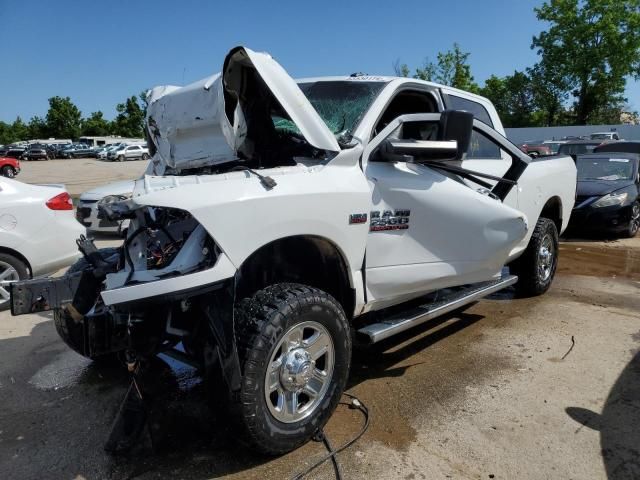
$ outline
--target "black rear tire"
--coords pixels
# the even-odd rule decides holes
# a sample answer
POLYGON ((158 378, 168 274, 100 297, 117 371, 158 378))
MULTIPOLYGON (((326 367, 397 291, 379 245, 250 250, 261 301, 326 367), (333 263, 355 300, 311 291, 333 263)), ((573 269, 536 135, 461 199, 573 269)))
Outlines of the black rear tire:
MULTIPOLYGON (((306 443, 321 428, 326 424, 337 405, 345 387, 349 371, 352 346, 348 321, 339 303, 332 297, 319 289, 297 284, 282 283, 270 286, 256 293, 252 298, 242 300, 236 307, 236 325, 238 352, 242 371, 241 390, 233 395, 230 404, 234 420, 239 424, 241 440, 262 453, 273 455, 284 454, 306 443), (278 372, 274 378, 281 379, 292 373, 283 367, 300 361, 293 385, 283 383, 293 378, 279 380, 279 387, 289 392, 297 389, 294 412, 299 408, 304 411, 305 390, 311 382, 308 375, 312 376, 322 368, 326 375, 316 400, 307 399, 308 412, 298 419, 295 415, 285 421, 276 417, 276 401, 270 399, 265 390, 268 371, 274 364, 273 359, 280 355, 282 366, 271 371, 278 372), (314 325, 323 333, 320 337, 329 345, 326 350, 333 349, 331 360, 318 356, 318 362, 307 363, 314 356, 306 357, 302 347, 313 341, 313 336, 307 339, 301 332, 300 342, 292 344, 284 335, 293 331, 306 332, 307 325, 315 336, 314 325), (326 339, 327 333, 332 342, 326 339)), ((282 390, 275 391, 277 397, 282 390)))
POLYGON ((558 233, 555 223, 550 219, 542 217, 538 220, 528 246, 522 255, 510 265, 510 271, 519 277, 518 281, 515 286, 517 293, 521 296, 537 296, 547 292, 552 282, 557 268, 558 256, 558 233))

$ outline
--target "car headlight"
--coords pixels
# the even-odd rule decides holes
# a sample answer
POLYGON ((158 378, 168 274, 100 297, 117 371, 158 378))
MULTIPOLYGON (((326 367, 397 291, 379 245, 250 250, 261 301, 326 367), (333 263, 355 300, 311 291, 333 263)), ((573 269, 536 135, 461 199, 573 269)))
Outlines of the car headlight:
POLYGON ((626 201, 628 194, 627 192, 615 193, 615 192, 604 196, 600 198, 600 199, 593 203, 593 207, 599 208, 604 207, 622 205, 626 201))
POLYGON ((132 194, 128 194, 126 195, 109 195, 102 198, 98 203, 101 204, 112 203, 122 201, 131 198, 132 194))

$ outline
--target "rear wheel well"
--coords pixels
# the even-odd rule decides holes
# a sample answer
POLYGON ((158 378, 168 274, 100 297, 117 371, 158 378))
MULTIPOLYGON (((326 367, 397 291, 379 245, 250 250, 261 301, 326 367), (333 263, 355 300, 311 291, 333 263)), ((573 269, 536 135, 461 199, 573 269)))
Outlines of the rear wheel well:
POLYGON ((22 262, 27 266, 29 273, 30 277, 31 276, 33 275, 33 271, 29 262, 25 257, 18 252, 7 247, 0 247, 0 253, 2 253, 13 256, 22 262))
POLYGON ((562 203, 560 197, 554 196, 548 200, 541 211, 540 216, 552 220, 557 228, 558 234, 560 234, 562 227, 562 203))
POLYGON ((324 238, 315 236, 296 236, 279 239, 261 247, 244 261, 237 274, 236 297, 239 299, 251 297, 254 293, 270 285, 278 283, 299 283, 320 289, 334 297, 340 304, 348 318, 352 317, 355 305, 355 292, 350 285, 347 264, 338 248, 330 241, 324 238))

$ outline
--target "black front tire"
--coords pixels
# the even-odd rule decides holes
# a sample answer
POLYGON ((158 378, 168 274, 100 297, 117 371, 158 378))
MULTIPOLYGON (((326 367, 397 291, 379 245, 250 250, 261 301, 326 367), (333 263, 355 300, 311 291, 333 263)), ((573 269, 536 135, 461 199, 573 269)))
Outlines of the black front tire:
POLYGON ((237 343, 242 375, 240 391, 232 395, 231 408, 234 420, 238 423, 242 441, 260 452, 271 455, 283 454, 295 449, 309 441, 314 434, 326 424, 338 403, 346 384, 350 366, 352 346, 348 321, 339 303, 328 294, 318 289, 298 284, 283 283, 270 286, 258 292, 251 298, 242 300, 236 307, 237 343), (333 352, 333 370, 324 394, 320 395, 314 407, 307 416, 296 421, 284 422, 277 419, 267 403, 269 400, 265 392, 266 376, 274 355, 278 355, 285 334, 302 323, 319 325, 331 336, 333 352))
POLYGON ((631 218, 629 224, 627 228, 624 232, 624 236, 627 238, 634 238, 640 229, 640 202, 636 201, 631 207, 631 218))
POLYGON ((10 178, 14 178, 16 174, 15 170, 10 165, 6 165, 2 168, 1 175, 5 177, 10 178))
POLYGON ((547 218, 542 217, 538 220, 528 246, 522 255, 510 265, 510 271, 519 277, 518 281, 515 286, 517 293, 521 296, 537 296, 547 292, 554 278, 557 267, 559 237, 556 225, 553 221, 547 218))

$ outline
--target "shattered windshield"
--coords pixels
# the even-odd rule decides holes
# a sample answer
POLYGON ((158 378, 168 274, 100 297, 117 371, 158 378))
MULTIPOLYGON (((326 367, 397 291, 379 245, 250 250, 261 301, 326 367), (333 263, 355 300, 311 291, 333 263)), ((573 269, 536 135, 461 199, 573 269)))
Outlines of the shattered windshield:
MULTIPOLYGON (((300 88, 327 126, 338 140, 348 141, 364 114, 373 102, 386 83, 379 81, 364 81, 341 80, 337 81, 322 81, 297 84, 300 88)), ((273 118, 276 129, 283 131, 289 131, 299 134, 298 128, 291 120, 279 117, 273 118)))
POLYGON ((578 159, 577 165, 578 175, 578 180, 605 180, 609 181, 622 180, 629 180, 633 178, 634 164, 631 159, 625 158, 600 158, 592 159, 578 159))

